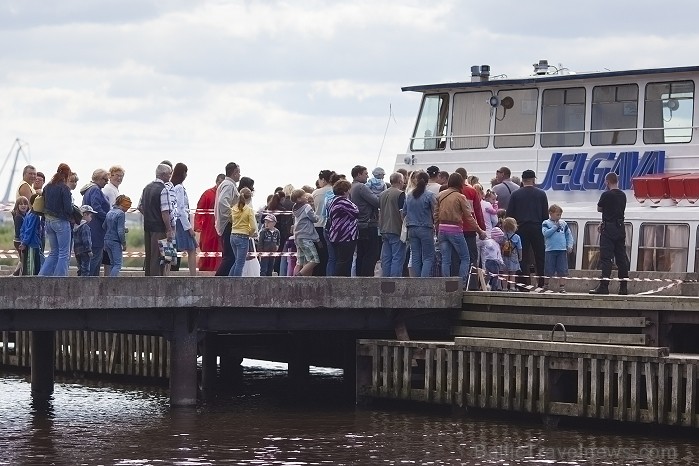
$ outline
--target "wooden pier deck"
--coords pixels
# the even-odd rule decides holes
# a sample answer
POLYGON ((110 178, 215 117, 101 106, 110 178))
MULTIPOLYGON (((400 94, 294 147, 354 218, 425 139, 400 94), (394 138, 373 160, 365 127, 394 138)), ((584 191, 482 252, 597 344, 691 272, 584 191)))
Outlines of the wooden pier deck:
POLYGON ((460 407, 497 409, 544 415, 572 416, 623 421, 698 427, 697 402, 697 380, 699 372, 699 355, 669 354, 667 348, 548 342, 463 337, 451 342, 403 342, 392 340, 359 340, 357 346, 357 398, 382 398, 452 405, 460 407))

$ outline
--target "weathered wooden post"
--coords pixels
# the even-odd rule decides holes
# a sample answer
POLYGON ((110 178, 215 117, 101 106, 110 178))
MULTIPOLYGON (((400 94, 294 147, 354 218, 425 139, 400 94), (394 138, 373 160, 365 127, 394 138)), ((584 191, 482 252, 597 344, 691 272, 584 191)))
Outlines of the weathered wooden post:
POLYGON ((39 399, 45 399, 50 397, 54 390, 54 331, 32 331, 31 346, 31 392, 33 397, 39 399))
POLYGON ((197 333, 193 315, 191 311, 177 309, 173 313, 174 321, 170 349, 170 406, 189 406, 196 405, 197 399, 197 377, 196 370, 197 348, 197 333))

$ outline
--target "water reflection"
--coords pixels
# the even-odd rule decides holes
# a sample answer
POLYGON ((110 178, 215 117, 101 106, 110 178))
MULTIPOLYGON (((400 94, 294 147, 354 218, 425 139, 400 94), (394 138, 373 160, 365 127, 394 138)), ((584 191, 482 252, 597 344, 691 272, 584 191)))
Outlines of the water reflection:
POLYGON ((243 385, 218 394, 196 408, 169 409, 166 392, 161 389, 85 381, 79 384, 64 381, 57 383, 53 398, 41 403, 32 403, 28 379, 14 375, 0 374, 0 464, 112 464, 135 465, 168 464, 382 464, 391 465, 414 464, 446 465, 605 464, 698 464, 699 445, 692 431, 654 433, 651 427, 633 431, 615 425, 547 430, 538 422, 508 420, 449 414, 448 410, 410 406, 356 410, 352 404, 342 400, 343 387, 337 374, 316 373, 310 386, 302 396, 293 395, 283 370, 260 367, 247 367, 243 385))

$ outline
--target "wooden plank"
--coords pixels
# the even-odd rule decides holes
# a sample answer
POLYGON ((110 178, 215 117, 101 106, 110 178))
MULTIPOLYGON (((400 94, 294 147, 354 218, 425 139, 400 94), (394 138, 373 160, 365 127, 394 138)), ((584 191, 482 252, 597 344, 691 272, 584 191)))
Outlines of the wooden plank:
POLYGON ((413 347, 403 347, 403 366, 401 394, 401 398, 405 400, 410 399, 411 381, 412 367, 412 361, 413 347))
POLYGON ((629 421, 638 422, 640 418, 640 399, 641 395, 640 384, 640 363, 636 360, 630 362, 630 405, 631 415, 629 421))
POLYGON ((377 388, 380 395, 384 396, 388 396, 390 392, 389 380, 391 372, 392 372, 391 361, 389 354, 389 346, 381 346, 381 362, 382 360, 380 375, 379 384, 377 388))
POLYGON ((454 391, 456 388, 456 379, 457 375, 456 360, 456 354, 450 349, 443 348, 445 352, 446 358, 446 374, 447 380, 446 401, 451 404, 456 403, 456 394, 454 391))
POLYGON ((436 348, 435 351, 436 360, 435 383, 435 400, 437 403, 441 403, 445 402, 446 396, 445 389, 446 391, 446 383, 444 369, 445 357, 443 348, 436 348))
POLYGON ((538 381, 539 383, 538 412, 542 414, 547 414, 548 412, 549 377, 548 374, 548 357, 543 355, 538 357, 539 367, 538 381))
POLYGON ((518 354, 515 356, 516 372, 516 378, 515 383, 516 391, 515 404, 514 408, 517 410, 522 411, 524 406, 524 380, 523 358, 522 354, 518 354))
POLYGON ((142 335, 136 335, 135 337, 136 367, 135 374, 139 376, 144 375, 143 362, 142 345, 142 341, 145 337, 142 335))
POLYGON ((612 383, 613 373, 611 361, 610 359, 605 359, 603 363, 604 379, 603 407, 601 417, 603 419, 610 419, 612 416, 612 406, 613 402, 612 393, 612 383))
POLYGON ((596 316, 592 317, 588 315, 559 315, 551 314, 541 315, 517 313, 483 312, 475 311, 458 311, 456 320, 474 322, 490 322, 512 324, 518 324, 552 326, 558 323, 563 323, 567 328, 579 326, 586 327, 608 327, 631 328, 644 328, 648 326, 649 320, 644 317, 596 316))
POLYGON ((108 342, 109 343, 107 347, 109 352, 108 361, 108 365, 106 371, 107 374, 113 375, 117 373, 116 369, 116 365, 117 351, 119 347, 120 335, 115 333, 111 333, 111 334, 107 334, 108 342), (109 342, 109 336, 111 335, 111 342, 109 342))
POLYGON ((681 404, 681 399, 680 389, 681 385, 680 367, 680 363, 672 363, 672 381, 671 404, 671 409, 668 418, 668 423, 673 425, 678 423, 679 419, 679 407, 681 404))
POLYGON ((507 352, 503 354, 503 409, 510 410, 512 406, 512 396, 514 392, 513 390, 512 377, 512 371, 511 373, 512 364, 511 355, 507 352))
POLYGON ((464 350, 456 351, 457 359, 458 372, 457 377, 457 393, 456 402, 457 406, 461 407, 465 407, 465 388, 466 366, 466 359, 464 350))
POLYGON ((495 349, 500 350, 509 349, 527 352, 536 351, 560 352, 608 356, 620 356, 653 358, 669 356, 669 348, 665 347, 633 346, 565 342, 535 341, 515 339, 472 337, 455 337, 453 346, 478 349, 495 349))
MULTIPOLYGON (((551 331, 541 330, 510 329, 458 326, 452 327, 452 335, 459 337, 470 337, 541 341, 550 341, 551 335, 551 331)), ((648 335, 642 334, 614 333, 578 332, 567 332, 567 342, 572 343, 585 343, 629 345, 636 345, 643 346, 649 343, 648 335)), ((561 343, 563 339, 563 332, 557 332, 554 338, 561 343)))
POLYGON ((617 420, 623 421, 627 419, 628 399, 628 394, 626 382, 626 362, 623 360, 616 360, 617 372, 617 420))
POLYGON ((663 362, 658 362, 658 386, 657 419, 658 423, 663 424, 666 418, 666 398, 667 376, 666 371, 667 373, 666 364, 663 362))
POLYGON ((583 357, 577 357, 577 404, 578 408, 577 415, 582 417, 586 415, 587 410, 587 406, 588 374, 586 367, 586 359, 583 357))
POLYGON ((645 365, 646 399, 647 403, 647 411, 649 416, 650 422, 655 422, 657 419, 657 402, 656 391, 657 389, 656 376, 653 370, 655 366, 650 362, 646 362, 645 365))
POLYGON ((425 401, 430 401, 433 399, 434 377, 434 347, 428 347, 425 351, 425 368, 424 381, 425 397, 425 401))
POLYGON ((696 419, 696 407, 695 403, 696 393, 696 366, 690 363, 685 365, 686 371, 685 405, 685 410, 682 424, 685 426, 694 426, 696 419))
POLYGON ((478 377, 478 366, 476 358, 476 353, 473 351, 469 351, 469 387, 468 402, 468 406, 476 406, 478 401, 476 395, 476 381, 478 377))
POLYGON ((590 361, 590 410, 588 410, 588 415, 596 419, 600 414, 600 404, 602 400, 601 391, 601 376, 599 360, 593 357, 590 361))
POLYGON ((401 390, 402 372, 402 363, 403 361, 401 348, 396 346, 392 348, 392 359, 393 363, 392 370, 392 374, 388 377, 392 377, 392 386, 391 395, 395 398, 399 398, 401 390))
POLYGON ((491 388, 492 396, 490 399, 490 407, 496 409, 500 408, 501 400, 500 384, 501 374, 500 353, 494 352, 491 357, 492 357, 492 379, 491 383, 492 389, 491 388))
POLYGON ((372 383, 370 392, 374 395, 379 395, 380 371, 381 364, 380 361, 380 351, 377 343, 371 344, 372 360, 372 383))
POLYGON ((534 355, 527 355, 527 390, 526 411, 531 413, 534 409, 534 405, 535 381, 535 368, 536 370, 534 355))
POLYGON ((487 405, 488 396, 489 396, 488 384, 490 373, 489 375, 488 353, 484 352, 480 352, 480 383, 479 406, 484 409, 487 405))

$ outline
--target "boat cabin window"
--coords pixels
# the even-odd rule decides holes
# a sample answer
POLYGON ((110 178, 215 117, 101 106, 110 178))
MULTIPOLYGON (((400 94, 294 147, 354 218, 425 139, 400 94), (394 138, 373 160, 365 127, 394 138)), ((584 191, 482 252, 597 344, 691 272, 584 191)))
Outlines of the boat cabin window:
POLYGON ((502 90, 497 93, 500 103, 496 109, 496 114, 494 148, 525 147, 530 147, 534 146, 538 100, 538 89, 521 89, 519 90, 502 90))
POLYGON ((639 239, 637 271, 683 272, 687 270, 689 239, 689 226, 685 224, 670 224, 642 223, 639 231, 640 235, 639 239))
POLYGON ((570 270, 575 269, 576 265, 576 258, 578 239, 578 226, 577 222, 565 221, 569 228, 574 241, 574 244, 572 253, 568 255, 568 266, 570 270))
POLYGON ((585 89, 581 87, 566 89, 548 89, 543 91, 542 98, 542 109, 541 116, 542 122, 541 147, 561 147, 582 146, 584 142, 585 130, 585 89))
POLYGON ((693 120, 694 98, 694 83, 690 81, 679 81, 681 82, 650 83, 646 87, 644 118, 644 128, 653 128, 643 130, 643 139, 646 144, 659 144, 686 143, 691 141, 693 120))
POLYGON ((493 96, 491 91, 475 92, 457 93, 454 95, 451 133, 451 149, 468 149, 487 148, 489 143, 490 123, 492 108, 489 103, 489 99, 493 96))
POLYGON ((636 143, 636 132, 638 116, 638 87, 635 83, 626 85, 598 86, 593 88, 592 101, 592 113, 590 141, 592 145, 631 145, 636 143), (623 131, 626 127, 630 130, 623 131))
POLYGON ((443 150, 446 143, 446 136, 449 100, 449 95, 445 93, 443 94, 425 95, 422 104, 419 116, 413 136, 410 148, 414 151, 439 150, 443 150))
MULTIPOLYGON (((583 246, 582 269, 593 270, 599 269, 599 246, 600 234, 598 229, 601 222, 586 222, 585 227, 583 241, 583 246)), ((631 223, 625 223, 626 245, 626 251, 629 258, 631 257, 631 241, 633 229, 631 223)))

